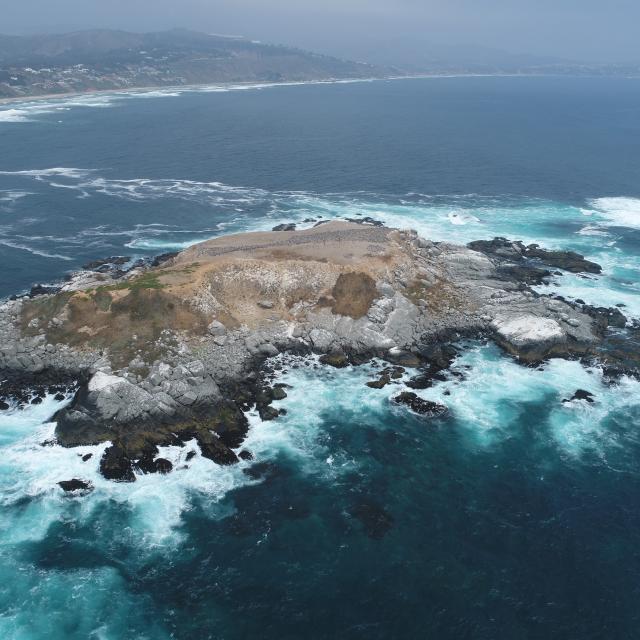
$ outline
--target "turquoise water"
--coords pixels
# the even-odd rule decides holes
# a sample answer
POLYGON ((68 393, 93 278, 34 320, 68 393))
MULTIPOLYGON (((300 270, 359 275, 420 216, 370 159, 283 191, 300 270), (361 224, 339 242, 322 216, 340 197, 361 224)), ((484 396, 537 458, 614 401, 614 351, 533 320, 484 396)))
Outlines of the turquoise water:
MULTIPOLYGON (((285 359, 281 381, 292 385, 280 420, 263 424, 253 413, 247 445, 256 460, 224 469, 197 455, 185 461, 194 445, 162 451, 177 469, 169 476, 140 476, 132 486, 105 482, 96 471, 103 446, 73 450, 41 445, 53 436, 54 399, 0 417, 0 637, 17 639, 242 638, 637 638, 640 585, 640 382, 625 377, 611 385, 598 369, 555 358, 540 368, 521 367, 489 343, 464 343, 447 379, 418 394, 449 407, 446 417, 425 423, 390 402, 410 375, 381 391, 367 388, 377 365, 337 370, 319 367, 314 359, 285 359), (75 476, 93 482, 95 491, 84 497, 66 497, 55 483, 75 476), (580 388, 594 393, 595 403, 561 402, 580 388)), ((454 79, 449 80, 289 87, 226 92, 93 98, 16 106, 0 111, 0 291, 4 296, 38 281, 55 279, 89 259, 120 253, 138 256, 173 250, 223 232, 270 228, 281 222, 367 215, 438 240, 461 242, 501 235, 579 251, 604 265, 601 277, 557 276, 551 286, 539 288, 597 304, 624 304, 628 318, 640 318, 640 149, 637 145, 640 88, 632 82, 600 80, 454 79)))

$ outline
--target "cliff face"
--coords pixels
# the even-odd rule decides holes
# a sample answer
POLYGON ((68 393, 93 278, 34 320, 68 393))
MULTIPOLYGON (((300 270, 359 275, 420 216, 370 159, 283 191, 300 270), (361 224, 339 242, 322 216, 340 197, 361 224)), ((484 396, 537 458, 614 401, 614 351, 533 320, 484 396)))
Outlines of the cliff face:
POLYGON ((134 269, 126 274, 82 272, 57 293, 5 303, 0 309, 0 369, 4 378, 32 383, 59 375, 80 380, 80 389, 74 401, 57 416, 59 441, 66 446, 113 441, 104 471, 117 479, 119 467, 126 470, 120 479, 132 479, 131 460, 153 467, 156 445, 196 438, 210 457, 223 464, 234 462, 248 425, 240 409, 257 405, 264 420, 278 417, 269 404, 278 391, 264 386, 259 375, 265 359, 283 352, 314 351, 335 367, 379 355, 398 366, 432 366, 443 358, 441 346, 462 336, 488 336, 526 364, 554 355, 567 356, 595 353, 613 316, 606 310, 596 310, 535 294, 526 283, 543 280, 549 272, 539 267, 540 260, 557 263, 569 254, 554 252, 529 258, 520 244, 504 242, 500 253, 492 246, 476 245, 474 249, 424 240, 412 232, 346 222, 331 222, 303 231, 252 233, 224 237, 196 245, 156 267, 134 269))

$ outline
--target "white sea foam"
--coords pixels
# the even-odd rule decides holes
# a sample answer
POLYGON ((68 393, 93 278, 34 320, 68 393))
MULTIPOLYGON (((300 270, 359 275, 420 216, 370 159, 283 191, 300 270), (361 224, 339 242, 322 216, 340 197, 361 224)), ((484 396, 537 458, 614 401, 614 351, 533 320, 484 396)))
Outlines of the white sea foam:
POLYGON ((283 363, 288 372, 277 379, 292 386, 287 389, 288 397, 284 401, 274 402, 274 407, 287 409, 288 413, 272 423, 263 423, 254 415, 245 446, 260 459, 271 459, 284 452, 288 456, 295 459, 299 467, 309 473, 317 474, 330 479, 338 476, 357 467, 358 463, 349 452, 335 449, 329 442, 332 424, 327 424, 326 419, 334 419, 337 415, 368 424, 372 414, 383 413, 388 405, 389 392, 385 389, 377 390, 368 388, 364 383, 373 377, 370 365, 340 369, 319 366, 317 356, 302 359, 282 356, 275 359, 283 363), (329 454, 330 447, 332 451, 331 461, 329 454))
POLYGON ((68 261, 72 261, 71 257, 64 255, 50 252, 19 243, 0 237, 0 244, 17 250, 21 250, 36 255, 43 257, 68 261))
POLYGON ((143 250, 182 250, 211 238, 211 236, 207 236, 187 241, 167 240, 161 240, 149 238, 137 238, 125 243, 125 246, 129 248, 143 250))
POLYGON ((0 210, 8 212, 12 212, 14 209, 17 202, 22 199, 32 194, 28 191, 8 190, 0 190, 0 210))
POLYGON ((627 197, 609 197, 592 200, 591 204, 601 218, 603 218, 611 225, 631 228, 640 229, 640 199, 627 197))
MULTIPOLYGON (((54 436, 54 424, 44 422, 60 405, 48 397, 43 404, 0 414, 0 502, 9 516, 0 522, 0 531, 6 544, 43 538, 51 524, 74 507, 74 520, 89 522, 107 502, 121 503, 130 509, 129 523, 132 542, 148 552, 172 547, 181 541, 180 523, 194 496, 207 502, 209 513, 223 517, 229 512, 220 500, 235 488, 255 482, 243 473, 251 462, 223 468, 201 456, 195 440, 184 447, 161 447, 159 455, 172 461, 175 470, 167 476, 138 474, 134 484, 108 482, 99 474, 99 460, 107 444, 69 449, 41 444, 54 436), (82 497, 65 494, 56 483, 76 477, 93 483, 93 492, 82 497), (196 456, 187 462, 186 455, 193 450, 196 456), (87 452, 93 455, 88 462, 81 459, 87 452), (7 509, 16 504, 23 504, 20 509, 7 509)), ((598 369, 586 369, 577 362, 551 359, 543 371, 520 366, 491 346, 476 346, 465 352, 455 364, 471 367, 463 381, 453 378, 418 393, 423 397, 447 404, 458 426, 466 431, 474 446, 490 447, 498 441, 518 435, 519 419, 527 409, 527 402, 552 404, 546 423, 540 424, 536 437, 546 443, 550 438, 560 450, 579 460, 585 451, 595 451, 605 459, 611 447, 619 447, 626 435, 609 428, 606 421, 612 412, 628 410, 640 404, 640 383, 625 378, 615 387, 605 385, 598 369), (595 394, 596 403, 565 402, 579 387, 595 394)), ((356 429, 359 422, 371 429, 373 415, 381 417, 379 429, 393 423, 393 414, 404 409, 390 409, 389 398, 399 390, 396 386, 375 390, 364 386, 376 369, 367 366, 339 370, 317 366, 317 358, 278 357, 287 371, 278 380, 290 384, 287 398, 274 404, 289 411, 274 422, 262 422, 254 412, 249 414, 250 430, 243 447, 253 452, 256 462, 275 459, 282 455, 294 460, 302 472, 317 475, 330 482, 360 467, 361 460, 332 440, 334 419, 348 419, 356 429)), ((415 372, 407 371, 404 380, 415 372)))
POLYGON ((587 225, 581 229, 577 233, 580 235, 587 236, 591 236, 610 237, 610 233, 604 229, 595 225, 587 225))
MULTIPOLYGON (((171 460, 175 470, 169 475, 138 475, 135 483, 116 483, 105 480, 99 473, 99 461, 108 443, 69 449, 58 446, 41 446, 54 438, 56 424, 45 421, 64 404, 47 397, 43 403, 0 413, 0 504, 6 507, 29 500, 24 508, 11 511, 11 517, 0 521, 0 532, 7 543, 42 539, 51 523, 63 516, 73 503, 81 510, 74 515, 80 522, 89 520, 106 501, 121 503, 131 510, 130 524, 137 546, 151 550, 173 545, 180 541, 179 527, 184 510, 188 509, 193 495, 208 502, 211 512, 215 514, 216 506, 227 493, 240 486, 255 482, 242 472, 253 463, 243 461, 231 467, 220 466, 201 456, 196 442, 187 443, 185 447, 161 447, 159 455, 171 460), (56 483, 74 478, 91 482, 94 488, 90 494, 81 497, 65 494, 56 483), (193 450, 196 456, 187 462, 186 455, 193 450), (91 460, 83 461, 82 456, 91 453, 91 460)), ((326 368, 314 369, 318 361, 317 357, 305 359, 278 357, 287 366, 294 363, 301 367, 281 376, 281 380, 292 385, 287 399, 275 403, 275 407, 288 407, 289 413, 274 422, 262 422, 254 411, 249 414, 250 430, 243 447, 252 451, 255 461, 269 460, 283 454, 296 459, 302 470, 333 478, 358 464, 347 452, 336 451, 328 462, 326 434, 323 428, 325 416, 342 406, 342 414, 350 413, 355 420, 367 420, 368 413, 387 406, 388 394, 383 390, 370 390, 363 383, 372 376, 368 367, 340 370, 326 368)), ((227 512, 220 506, 220 517, 227 512)))
POLYGON ((61 176, 72 179, 84 179, 96 170, 64 167, 53 167, 45 169, 36 169, 12 171, 0 171, 0 175, 13 176, 23 176, 32 178, 43 181, 51 177, 61 176))
POLYGON ((464 381, 453 379, 417 393, 427 399, 443 403, 449 407, 457 421, 475 441, 487 447, 505 439, 518 436, 520 418, 527 409, 527 403, 548 403, 552 408, 548 415, 548 422, 539 424, 537 437, 544 443, 550 436, 558 448, 574 457, 579 457, 587 451, 595 451, 604 457, 610 447, 618 447, 631 433, 622 434, 608 428, 607 420, 613 411, 624 411, 640 406, 640 382, 625 377, 618 385, 610 386, 604 383, 600 369, 583 367, 579 362, 553 358, 541 369, 524 367, 505 357, 493 346, 478 346, 463 354, 455 364, 471 366, 464 381), (593 404, 582 401, 561 402, 570 398, 577 389, 584 389, 594 394, 596 400, 593 404))
POLYGON ((14 103, 9 106, 0 106, 0 123, 26 123, 35 121, 41 116, 52 114, 77 108, 106 108, 112 106, 117 100, 122 99, 117 95, 95 95, 76 96, 65 98, 57 98, 38 100, 29 100, 14 103))
POLYGON ((9 123, 20 123, 29 122, 29 112, 25 109, 20 109, 12 108, 10 109, 0 110, 0 122, 9 123))
POLYGON ((24 191, 4 190, 0 190, 0 202, 13 202, 17 200, 25 197, 32 194, 30 192, 24 191))
POLYGON ((65 167, 13 171, 0 171, 0 175, 13 176, 21 176, 48 183, 51 187, 73 189, 89 194, 101 194, 131 200, 151 200, 165 198, 173 198, 191 201, 204 202, 214 205, 221 204, 228 206, 235 203, 251 203, 260 198, 267 198, 270 193, 261 189, 232 186, 217 181, 201 182, 185 179, 153 179, 147 178, 125 179, 110 179, 97 175, 97 170, 65 167), (58 178, 65 178, 67 182, 61 183, 58 178))
POLYGON ((0 464, 0 504, 7 507, 28 497, 29 505, 0 523, 4 542, 41 539, 46 533, 48 526, 69 508, 70 503, 75 501, 81 506, 80 521, 87 519, 106 501, 116 501, 128 506, 132 510, 131 525, 140 537, 139 546, 150 550, 159 546, 174 545, 180 538, 175 529, 180 524, 182 512, 189 506, 190 495, 195 491, 211 502, 216 502, 234 488, 250 481, 242 472, 247 463, 231 467, 222 467, 201 456, 195 442, 183 447, 161 447, 160 455, 173 461, 175 471, 166 476, 137 474, 136 483, 126 484, 110 482, 101 476, 98 469, 101 456, 108 444, 69 449, 58 446, 42 446, 43 442, 53 439, 56 424, 43 422, 61 405, 48 397, 42 405, 1 413, 0 418, 0 443, 3 455, 0 464), (74 478, 91 482, 94 489, 88 496, 74 497, 64 493, 56 483, 74 478), (187 465, 185 458, 190 449, 197 454, 187 465), (81 457, 92 453, 91 459, 85 462, 81 457))
POLYGON ((452 211, 447 216, 452 225, 460 226, 465 225, 471 223, 477 223, 481 221, 478 218, 472 214, 468 212, 460 211, 452 211))

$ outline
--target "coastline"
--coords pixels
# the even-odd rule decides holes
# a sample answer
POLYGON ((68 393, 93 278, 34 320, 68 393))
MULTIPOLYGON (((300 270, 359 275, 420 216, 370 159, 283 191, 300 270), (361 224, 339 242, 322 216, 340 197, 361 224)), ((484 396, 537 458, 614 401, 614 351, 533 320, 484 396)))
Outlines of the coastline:
POLYGON ((323 84, 333 84, 366 82, 392 80, 421 77, 423 76, 392 76, 388 77, 318 79, 314 80, 271 82, 250 81, 228 82, 212 82, 183 85, 154 85, 107 89, 91 89, 83 91, 41 94, 36 94, 32 96, 8 97, 0 98, 0 105, 11 104, 17 104, 51 100, 62 100, 70 98, 139 93, 144 93, 154 91, 162 91, 173 92, 177 91, 194 92, 208 88, 250 87, 272 87, 323 84))
POLYGON ((287 81, 275 82, 265 81, 211 82, 183 85, 154 85, 107 89, 91 89, 83 91, 42 94, 37 94, 30 96, 0 97, 0 106, 14 104, 24 104, 33 102, 61 100, 72 98, 111 95, 121 95, 152 92, 152 91, 181 92, 196 92, 214 88, 227 89, 235 87, 249 88, 256 87, 279 87, 330 84, 365 83, 372 82, 406 80, 464 78, 543 77, 555 77, 554 74, 529 74, 507 73, 484 74, 462 73, 436 73, 432 74, 409 74, 405 75, 358 78, 335 78, 295 81, 287 81))

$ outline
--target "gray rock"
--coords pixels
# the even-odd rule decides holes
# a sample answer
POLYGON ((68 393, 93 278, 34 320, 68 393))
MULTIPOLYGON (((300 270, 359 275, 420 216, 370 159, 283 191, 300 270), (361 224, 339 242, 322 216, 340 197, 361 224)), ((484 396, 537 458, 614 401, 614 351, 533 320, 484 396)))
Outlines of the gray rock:
POLYGON ((278 349, 273 345, 269 343, 263 343, 259 348, 260 354, 264 356, 271 357, 278 355, 279 353, 278 349))
POLYGON ((216 337, 225 335, 227 331, 226 327, 220 321, 214 320, 208 326, 208 331, 211 335, 216 337))
POLYGON ((328 352, 335 341, 335 335, 324 329, 312 329, 309 333, 309 338, 314 348, 321 352, 328 352))
POLYGON ((187 364, 186 366, 189 371, 193 376, 200 377, 204 377, 206 371, 203 362, 198 360, 199 361, 194 361, 187 364))
POLYGON ((196 393, 192 391, 188 391, 178 398, 178 402, 184 405, 189 406, 193 404, 197 401, 198 397, 196 393))

